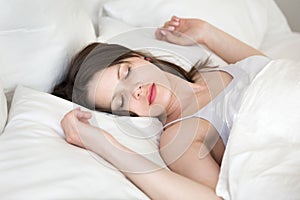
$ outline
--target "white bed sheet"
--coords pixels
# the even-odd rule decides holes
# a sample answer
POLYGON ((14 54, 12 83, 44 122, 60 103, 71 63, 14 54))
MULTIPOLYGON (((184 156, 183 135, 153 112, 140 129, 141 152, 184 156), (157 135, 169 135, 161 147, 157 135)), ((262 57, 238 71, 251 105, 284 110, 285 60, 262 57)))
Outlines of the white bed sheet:
MULTIPOLYGON (((298 102, 294 102, 295 98, 299 99, 299 83, 296 82, 300 67, 298 63, 287 61, 279 61, 266 68, 251 86, 243 102, 242 113, 234 128, 225 153, 217 191, 219 195, 227 199, 283 199, 294 200, 299 199, 299 164, 299 137, 298 112, 298 102), (269 115, 276 116, 271 124, 257 123, 270 118, 269 115), (256 133, 255 137, 251 137, 246 133, 252 130, 256 133), (264 102, 272 102, 273 107, 264 107, 264 102), (278 127, 280 121, 284 121, 290 119, 287 124, 278 127), (296 104, 288 104, 284 107, 281 100, 288 101, 296 104), (292 78, 286 78, 285 73, 293 74, 292 78), (260 119, 255 115, 260 111, 260 119), (282 146, 283 141, 290 145, 282 146), (270 127, 279 129, 271 131, 270 127), (281 137, 283 133, 290 136, 281 137), (272 150, 264 147, 271 146, 272 150), (261 93, 264 89, 268 93, 261 93), (284 118, 283 113, 289 116, 284 118), (292 83, 292 87, 286 87, 292 83), (274 108, 278 108, 278 113, 274 108)), ((145 195, 128 181, 117 171, 111 171, 111 169, 99 169, 90 154, 69 145, 65 142, 57 119, 63 116, 62 110, 52 116, 42 115, 42 125, 36 122, 37 115, 33 119, 28 114, 31 110, 30 105, 39 110, 39 104, 35 104, 33 100, 40 100, 39 95, 35 96, 35 92, 31 93, 30 101, 22 100, 28 90, 23 90, 22 96, 19 92, 19 107, 18 116, 14 118, 14 125, 7 126, 4 134, 0 138, 0 197, 6 199, 21 199, 26 196, 34 199, 148 199, 145 195)), ((259 28, 258 32, 251 31, 250 36, 257 32, 258 36, 246 38, 267 55, 274 59, 283 58, 300 61, 300 34, 291 32, 284 17, 272 0, 265 0, 257 1, 247 0, 248 5, 253 4, 250 10, 255 10, 261 14, 250 16, 254 19, 259 20, 259 24, 253 24, 255 28, 259 28), (267 17, 264 13, 268 13, 267 17)), ((117 34, 132 26, 125 25, 117 30, 115 24, 110 23, 109 18, 104 25, 100 24, 99 29, 100 35, 99 40, 110 38, 111 34, 117 34)), ((93 23, 96 27, 95 8, 88 7, 93 13, 93 23)), ((43 105, 43 112, 54 109, 50 106, 43 105)), ((47 98, 43 99, 46 94, 42 94, 42 103, 47 103, 47 98)), ((96 0, 90 0, 98 5, 102 4, 96 0)), ((217 18, 217 22, 222 24, 222 18, 217 18)), ((61 105, 57 104, 55 110, 59 109, 61 105)), ((214 12, 206 12, 206 14, 214 14, 214 12)), ((250 28, 245 26, 243 30, 247 30, 250 28)), ((41 113, 36 110, 32 113, 41 113)), ((155 145, 152 150, 157 150, 155 145)), ((154 16, 161 20, 160 16, 154 16)), ((125 22, 120 21, 119 25, 125 22)), ((240 24, 244 21, 240 19, 240 24)), ((170 3, 162 0, 161 2, 170 3)))

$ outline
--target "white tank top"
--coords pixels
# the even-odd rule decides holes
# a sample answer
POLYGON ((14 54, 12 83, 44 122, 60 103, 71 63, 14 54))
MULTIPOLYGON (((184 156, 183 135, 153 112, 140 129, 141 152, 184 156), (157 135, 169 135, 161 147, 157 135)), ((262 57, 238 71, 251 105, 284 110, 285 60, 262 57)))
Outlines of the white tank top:
POLYGON ((164 125, 164 128, 179 121, 180 121, 195 117, 204 119, 211 123, 217 130, 225 146, 227 143, 228 139, 231 127, 232 127, 234 119, 240 107, 242 98, 244 93, 257 74, 271 61, 268 57, 260 56, 252 56, 233 64, 229 65, 210 69, 205 69, 205 72, 210 71, 214 71, 218 70, 227 72, 232 76, 232 80, 226 87, 223 91, 222 91, 210 102, 193 115, 188 116, 177 119, 164 125))

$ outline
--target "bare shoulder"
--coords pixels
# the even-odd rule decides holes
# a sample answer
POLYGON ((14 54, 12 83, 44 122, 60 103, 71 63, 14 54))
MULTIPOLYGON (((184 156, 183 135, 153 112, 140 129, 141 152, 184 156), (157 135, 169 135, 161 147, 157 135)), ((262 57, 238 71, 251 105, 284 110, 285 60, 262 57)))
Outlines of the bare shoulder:
POLYGON ((198 118, 192 118, 190 119, 178 122, 166 128, 162 134, 160 138, 160 148, 164 148, 166 146, 177 146, 181 143, 183 143, 186 145, 190 144, 194 142, 202 142, 204 139, 210 128, 210 123, 205 120, 202 120, 198 118))
POLYGON ((203 119, 196 118, 192 118, 187 120, 181 121, 169 127, 165 130, 161 136, 160 141, 160 151, 161 155, 165 161, 169 159, 168 164, 176 157, 182 156, 185 151, 192 146, 200 146, 204 145, 204 146, 211 154, 216 161, 216 162, 220 164, 222 160, 223 154, 225 150, 225 147, 216 129, 207 121, 203 119))
POLYGON ((171 170, 181 175, 205 185, 215 188, 218 179, 219 171, 219 165, 211 154, 210 149, 206 145, 204 141, 207 134, 210 134, 210 123, 204 120, 197 118, 194 118, 179 122, 170 127, 162 134, 161 138, 160 151, 161 155, 165 162, 171 170))

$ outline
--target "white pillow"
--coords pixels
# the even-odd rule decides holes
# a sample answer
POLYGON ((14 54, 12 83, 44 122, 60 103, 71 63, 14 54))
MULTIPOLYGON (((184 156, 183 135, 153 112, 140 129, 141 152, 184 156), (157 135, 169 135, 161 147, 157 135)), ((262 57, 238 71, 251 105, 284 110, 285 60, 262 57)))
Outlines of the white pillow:
POLYGON ((110 1, 108 0, 77 0, 76 4, 78 1, 80 4, 81 9, 83 9, 88 15, 92 21, 93 24, 95 29, 96 35, 98 35, 98 21, 100 16, 102 15, 103 5, 106 1, 110 1))
POLYGON ((12 93, 17 84, 22 84, 43 91, 50 91, 55 83, 63 74, 65 67, 74 53, 90 42, 95 40, 95 32, 91 20, 80 7, 80 3, 70 0, 53 1, 49 0, 40 1, 32 0, 24 1, 18 0, 1 1, 0 6, 1 19, 0 24, 0 63, 1 73, 0 77, 3 82, 3 86, 5 93, 12 93))
MULTIPOLYGON (((66 112, 76 107, 73 103, 46 93, 41 92, 21 86, 18 86, 15 92, 9 115, 8 123, 0 141, 0 160, 2 161, 0 167, 0 194, 3 199, 21 199, 25 196, 31 199, 97 199, 101 197, 101 199, 149 199, 140 191, 117 170, 102 159, 89 151, 71 145, 65 141, 63 131, 60 125, 60 121, 66 112)), ((105 129, 111 133, 122 143, 126 145, 130 148, 144 155, 159 164, 164 165, 158 151, 157 134, 161 129, 162 125, 157 119, 147 118, 143 118, 117 117, 110 115, 97 112, 93 112, 93 118, 91 122, 105 129)))
POLYGON ((164 22, 170 19, 174 15, 181 17, 191 17, 204 19, 241 40, 255 47, 259 47, 263 39, 267 24, 267 15, 265 12, 264 2, 249 0, 209 0, 211 1, 203 0, 155 0, 151 1, 145 0, 116 0, 105 3, 104 8, 107 15, 121 20, 135 26, 154 27, 162 26, 164 22))
POLYGON ((135 27, 116 19, 109 17, 102 17, 99 21, 99 31, 100 35, 97 40, 100 42, 114 43, 118 44, 123 45, 131 49, 145 51, 150 52, 156 56, 160 56, 164 59, 175 63, 179 65, 188 70, 199 60, 206 60, 209 56, 212 65, 226 65, 226 62, 204 46, 203 45, 187 46, 183 46, 177 45, 163 41, 160 41, 155 38, 155 32, 156 28, 143 28, 135 27))
POLYGON ((1 135, 6 123, 7 119, 7 104, 6 97, 0 84, 0 135, 1 135))

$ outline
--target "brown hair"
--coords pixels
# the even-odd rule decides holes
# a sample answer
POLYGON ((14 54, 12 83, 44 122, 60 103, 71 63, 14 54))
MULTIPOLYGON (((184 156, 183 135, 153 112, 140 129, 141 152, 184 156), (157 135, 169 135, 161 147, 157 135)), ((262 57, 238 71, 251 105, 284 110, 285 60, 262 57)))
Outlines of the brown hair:
POLYGON ((170 73, 180 77, 190 82, 194 82, 193 77, 198 73, 199 69, 204 67, 207 63, 207 59, 203 64, 199 62, 194 65, 189 72, 188 72, 179 66, 173 63, 155 57, 149 53, 131 50, 123 46, 115 44, 97 43, 91 43, 83 49, 74 57, 69 66, 68 72, 61 82, 54 87, 52 94, 91 109, 96 109, 100 111, 109 111, 102 108, 95 108, 95 105, 87 99, 88 95, 88 91, 87 87, 94 74, 101 70, 114 65, 124 62, 124 59, 141 56, 146 58, 153 64, 162 70, 170 73))

